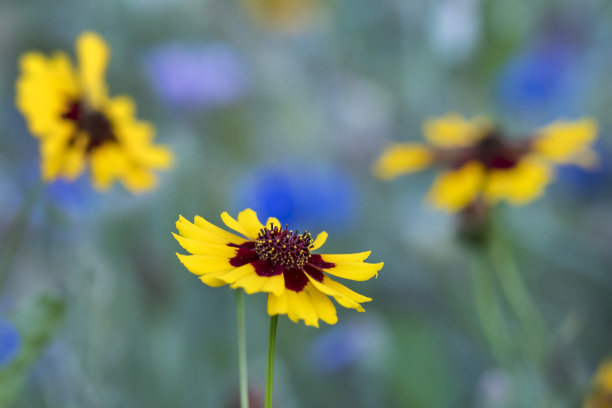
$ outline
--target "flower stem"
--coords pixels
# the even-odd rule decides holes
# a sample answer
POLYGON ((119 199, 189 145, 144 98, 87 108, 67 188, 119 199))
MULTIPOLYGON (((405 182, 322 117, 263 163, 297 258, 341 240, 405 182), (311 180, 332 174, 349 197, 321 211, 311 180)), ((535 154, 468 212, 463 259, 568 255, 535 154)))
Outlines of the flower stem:
POLYGON ((528 350, 537 358, 541 357, 544 350, 546 331, 544 322, 523 281, 513 256, 507 243, 500 234, 498 228, 497 237, 492 243, 490 249, 490 256, 495 267, 501 287, 507 299, 510 306, 523 327, 526 337, 531 340, 531 346, 528 350))
POLYGON ((270 318, 269 342, 268 345, 267 370, 266 383, 266 387, 265 408, 271 408, 272 397, 273 381, 273 376, 274 354, 276 333, 277 329, 278 315, 275 315, 270 318))
POLYGON ((235 293, 236 304, 237 322, 238 349, 239 365, 240 397, 240 404, 241 408, 249 408, 248 389, 248 381, 247 358, 245 324, 244 301, 244 295, 242 290, 239 289, 234 291, 235 293))
POLYGON ((488 265, 485 254, 479 250, 475 250, 472 255, 471 265, 474 296, 476 304, 477 313, 484 333, 490 345, 492 353, 502 363, 508 362, 508 346, 507 339, 510 339, 505 319, 497 299, 494 282, 492 281, 488 265))

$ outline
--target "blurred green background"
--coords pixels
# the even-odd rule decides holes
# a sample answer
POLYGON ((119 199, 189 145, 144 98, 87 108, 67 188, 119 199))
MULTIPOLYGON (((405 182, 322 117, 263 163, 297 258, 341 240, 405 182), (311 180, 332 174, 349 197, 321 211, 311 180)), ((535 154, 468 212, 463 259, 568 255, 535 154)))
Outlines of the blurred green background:
MULTIPOLYGON (((280 318, 275 378, 275 407, 579 407, 596 365, 612 350, 612 204, 609 142, 612 58, 612 4, 603 0, 441 0, 435 1, 287 0, 281 13, 251 7, 255 2, 198 0, 0 1, 0 201, 1 267, 9 273, 0 296, 0 318, 17 328, 12 355, 0 361, 0 401, 12 407, 237 407, 237 367, 234 299, 231 290, 204 286, 175 259, 180 248, 171 235, 179 213, 190 219, 197 214, 220 225, 219 213, 253 207, 263 219, 272 214, 296 228, 331 233, 324 250, 330 254, 372 250, 371 262, 385 261, 379 279, 349 287, 374 299, 363 314, 339 308, 339 324, 315 329, 280 318), (525 207, 499 209, 522 276, 549 329, 545 360, 536 363, 519 353, 507 364, 495 359, 476 316, 468 252, 456 236, 457 219, 422 205, 433 171, 383 183, 371 176, 371 164, 390 141, 420 141, 422 120, 452 111, 471 117, 483 113, 517 136, 559 118, 595 117, 600 123, 600 167, 595 172, 563 167, 543 198, 525 207), (158 142, 169 145, 177 157, 174 168, 161 174, 160 187, 152 192, 134 197, 119 186, 104 195, 92 190, 86 175, 74 183, 57 182, 39 189, 38 146, 13 103, 19 56, 29 50, 74 52, 74 40, 84 30, 96 30, 112 45, 112 55, 107 77, 111 95, 130 94, 138 104, 138 117, 156 125, 158 142)), ((263 293, 246 297, 250 385, 254 402, 263 396, 268 321, 263 293)), ((520 342, 525 333, 512 321, 509 342, 520 342)))

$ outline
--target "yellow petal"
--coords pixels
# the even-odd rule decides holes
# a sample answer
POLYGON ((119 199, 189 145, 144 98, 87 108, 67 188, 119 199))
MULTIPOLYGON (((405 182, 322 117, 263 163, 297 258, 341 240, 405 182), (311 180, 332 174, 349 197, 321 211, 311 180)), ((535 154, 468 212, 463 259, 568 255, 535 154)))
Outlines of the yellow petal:
POLYGON ((64 125, 66 121, 60 116, 67 111, 70 103, 78 99, 79 92, 76 83, 76 78, 69 59, 65 53, 57 53, 49 58, 38 52, 30 52, 21 57, 20 62, 21 75, 16 82, 16 95, 15 104, 25 117, 30 131, 34 135, 42 138, 48 136, 56 131, 56 127, 64 125))
POLYGON ((232 289, 241 288, 248 294, 253 294, 261 291, 270 278, 257 275, 256 273, 249 273, 233 282, 231 286, 232 289))
POLYGON ((319 318, 325 322, 331 325, 337 323, 338 319, 336 309, 335 307, 327 295, 324 294, 315 288, 312 284, 308 284, 304 289, 306 293, 310 296, 310 300, 319 318))
POLYGON ((287 315, 292 321, 296 323, 300 320, 303 320, 306 325, 315 327, 319 327, 318 322, 318 316, 315 309, 311 303, 310 298, 307 293, 303 291, 299 292, 295 292, 291 290, 287 290, 286 293, 288 304, 287 315))
POLYGON ((591 144, 595 141, 598 131, 597 122, 593 119, 584 119, 576 121, 557 121, 541 129, 537 132, 538 136, 533 145, 533 150, 539 153, 552 161, 561 163, 572 162, 573 157, 589 148, 591 144))
POLYGON ((334 263, 336 264, 341 263, 348 263, 361 262, 368 258, 372 251, 365 251, 365 252, 349 254, 322 254, 321 256, 324 261, 334 263))
POLYGON ((108 190, 111 186, 115 179, 123 175, 126 171, 129 165, 128 160, 119 146, 115 143, 107 143, 94 149, 90 154, 91 174, 94 187, 100 190, 108 190))
POLYGON ((194 239, 186 238, 174 233, 171 233, 174 237, 184 249, 192 254, 201 255, 206 255, 224 257, 230 259, 236 255, 237 248, 224 245, 213 244, 194 239))
POLYGON ((135 194, 143 193, 154 189, 158 184, 156 175, 145 168, 138 166, 128 166, 124 173, 119 177, 118 177, 127 190, 135 194))
POLYGON ((504 199, 515 205, 520 205, 532 201, 542 194, 546 186, 553 179, 553 173, 551 167, 542 161, 527 157, 520 161, 515 167, 505 170, 495 170, 491 171, 488 177, 485 195, 488 200, 494 202, 504 199))
POLYGON ((372 300, 371 298, 362 295, 355 292, 343 285, 331 279, 326 276, 322 283, 326 286, 330 288, 346 298, 350 299, 355 302, 360 303, 368 302, 372 300))
POLYGON ((455 113, 450 113, 443 117, 425 121, 423 128, 423 132, 425 137, 432 145, 443 148, 453 148, 470 146, 482 138, 491 127, 491 123, 487 118, 481 117, 477 117, 471 120, 467 120, 455 113))
POLYGON ((460 210, 475 200, 484 187, 485 170, 482 164, 475 162, 469 162, 457 170, 447 171, 438 176, 428 194, 428 199, 435 207, 452 213, 460 210))
POLYGON ((223 280, 219 279, 213 275, 210 275, 206 274, 208 275, 203 275, 199 276, 199 279, 204 283, 209 286, 214 287, 218 287, 223 286, 228 284, 223 280))
POLYGON ((424 169, 431 164, 433 156, 430 149, 422 145, 408 143, 403 144, 393 144, 384 151, 374 166, 374 174, 381 179, 389 179, 394 178, 400 175, 417 171, 424 169))
POLYGON ((248 276, 252 275, 257 276, 254 267, 249 263, 244 265, 233 269, 224 274, 217 276, 221 279, 230 284, 232 284, 248 276))
POLYGON ((248 234, 247 236, 250 238, 257 238, 259 232, 263 227, 257 216, 256 212, 249 208, 239 212, 237 220, 238 222, 248 234))
POLYGON ((285 282, 283 274, 279 274, 268 278, 267 281, 261 289, 262 292, 269 292, 274 294, 278 296, 284 292, 285 288, 285 282))
MULTIPOLYGON (((216 271, 227 270, 232 267, 227 258, 204 255, 183 255, 178 253, 176 254, 180 261, 190 272, 197 275, 201 275, 216 271)), ((250 267, 250 264, 246 265, 250 267)))
POLYGON ((81 82, 90 104, 95 108, 100 108, 106 100, 107 92, 106 84, 104 78, 110 55, 110 50, 107 44, 98 34, 91 32, 84 32, 78 37, 76 46, 79 65, 81 82))
POLYGON ((238 245, 243 243, 247 240, 236 235, 232 234, 217 227, 197 215, 195 218, 195 224, 193 224, 182 216, 179 216, 179 219, 176 223, 176 227, 180 235, 184 237, 197 240, 208 243, 220 245, 224 245, 229 243, 233 243, 238 245))
POLYGON ((358 281, 363 281, 371 279, 373 277, 378 275, 378 271, 383 267, 384 263, 378 263, 374 264, 359 262, 349 263, 336 264, 336 266, 331 268, 326 268, 324 271, 329 274, 342 278, 358 281))
POLYGON ((289 291, 284 291, 278 295, 271 293, 268 296, 268 300, 267 304, 268 314, 271 316, 282 314, 286 314, 288 311, 288 295, 287 295, 289 291))
POLYGON ((251 238, 255 238, 258 236, 251 236, 247 230, 235 219, 228 214, 226 211, 221 214, 221 218, 224 223, 228 228, 232 229, 237 232, 238 232, 246 237, 251 238))
POLYGON ((310 250, 316 250, 323 246, 326 241, 328 236, 327 232, 323 231, 317 235, 317 236, 313 242, 313 246, 310 250))
POLYGON ((352 308, 361 312, 365 311, 359 303, 370 301, 371 299, 354 292, 342 285, 325 276, 322 282, 318 282, 307 274, 308 279, 313 285, 317 289, 326 295, 331 296, 341 305, 347 308, 352 308))
POLYGON ((194 218, 194 223, 196 226, 226 242, 239 243, 244 243, 246 240, 219 227, 209 222, 200 216, 196 215, 194 218))

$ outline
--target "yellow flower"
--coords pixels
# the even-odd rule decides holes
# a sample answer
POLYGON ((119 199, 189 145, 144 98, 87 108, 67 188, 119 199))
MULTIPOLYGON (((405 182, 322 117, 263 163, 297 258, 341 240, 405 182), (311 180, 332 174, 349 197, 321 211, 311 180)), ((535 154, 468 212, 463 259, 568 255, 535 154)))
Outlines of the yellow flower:
POLYGON ((320 7, 320 0, 243 0, 244 5, 252 18, 265 26, 287 32, 298 32, 308 27, 312 22, 319 11, 320 7))
POLYGON ((598 369, 593 381, 593 386, 583 405, 583 408, 612 408, 612 360, 607 360, 602 363, 598 369))
POLYGON ((458 212, 479 198, 490 204, 505 200, 515 205, 525 204, 537 198, 554 176, 554 166, 561 164, 574 164, 590 167, 598 161, 591 147, 597 135, 597 123, 592 119, 583 119, 576 121, 559 121, 535 131, 532 136, 523 140, 508 140, 488 119, 479 117, 469 121, 456 114, 449 114, 444 117, 426 121, 422 130, 429 145, 413 143, 393 144, 385 150, 374 166, 374 174, 383 179, 391 179, 404 174, 419 171, 433 165, 444 168, 435 181, 428 195, 428 200, 437 208, 450 212, 458 212))
POLYGON ((135 119, 135 108, 133 100, 127 96, 109 97, 104 77, 110 54, 109 47, 100 36, 92 32, 85 32, 77 38, 76 47, 79 68, 74 68, 66 53, 59 51, 48 57, 39 52, 27 52, 20 60, 21 75, 16 84, 16 105, 25 117, 30 131, 40 140, 41 168, 43 181, 52 181, 58 178, 73 180, 79 177, 89 166, 94 187, 100 190, 108 190, 116 179, 132 192, 144 191, 155 187, 156 177, 152 171, 169 167, 173 156, 167 148, 153 144, 154 129, 151 124, 135 119))
POLYGON ((369 255, 371 251, 353 254, 320 255, 310 253, 320 248, 326 240, 328 233, 322 232, 313 240, 308 232, 300 234, 282 227, 277 219, 269 217, 265 226, 261 224, 255 212, 246 208, 235 219, 225 212, 220 215, 226 226, 240 233, 242 237, 224 230, 196 215, 193 224, 180 215, 176 225, 179 234, 173 234, 182 247, 192 255, 177 254, 178 258, 189 271, 197 275, 203 283, 215 287, 229 284, 233 289, 242 288, 249 294, 260 292, 268 293, 268 315, 286 314, 294 322, 302 320, 308 325, 318 327, 318 319, 334 325, 337 321, 336 309, 328 297, 333 297, 340 305, 363 312, 361 304, 372 300, 355 292, 330 278, 327 274, 357 281, 364 281, 376 276, 384 263, 371 264, 363 262, 369 255))

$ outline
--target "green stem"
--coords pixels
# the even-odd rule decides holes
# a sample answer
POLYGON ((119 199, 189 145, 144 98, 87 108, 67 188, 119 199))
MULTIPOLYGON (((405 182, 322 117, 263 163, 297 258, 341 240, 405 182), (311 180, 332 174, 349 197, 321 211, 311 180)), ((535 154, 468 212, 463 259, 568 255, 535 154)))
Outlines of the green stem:
POLYGON ((237 321, 238 351, 239 361, 240 400, 241 408, 249 408, 248 389, 248 378, 247 361, 246 338, 245 324, 244 301, 243 291, 238 288, 235 292, 236 305, 237 321))
POLYGON ((268 347, 267 366, 266 387, 265 408, 271 408, 272 398, 273 380, 273 376, 274 354, 276 333, 277 329, 278 315, 273 315, 275 316, 271 316, 270 322, 269 339, 268 347))
POLYGON ((507 299, 510 306, 521 323, 527 337, 531 340, 532 344, 530 350, 536 357, 541 357, 544 350, 546 331, 544 322, 539 312, 525 286, 520 273, 510 250, 503 237, 499 236, 491 243, 490 256, 495 267, 501 287, 507 299))
POLYGON ((475 250, 472 255, 471 263, 473 288, 477 312, 483 331, 490 345, 492 353, 502 364, 508 361, 508 341, 509 337, 505 319, 498 301, 495 286, 491 279, 489 268, 484 255, 480 250, 475 250))

